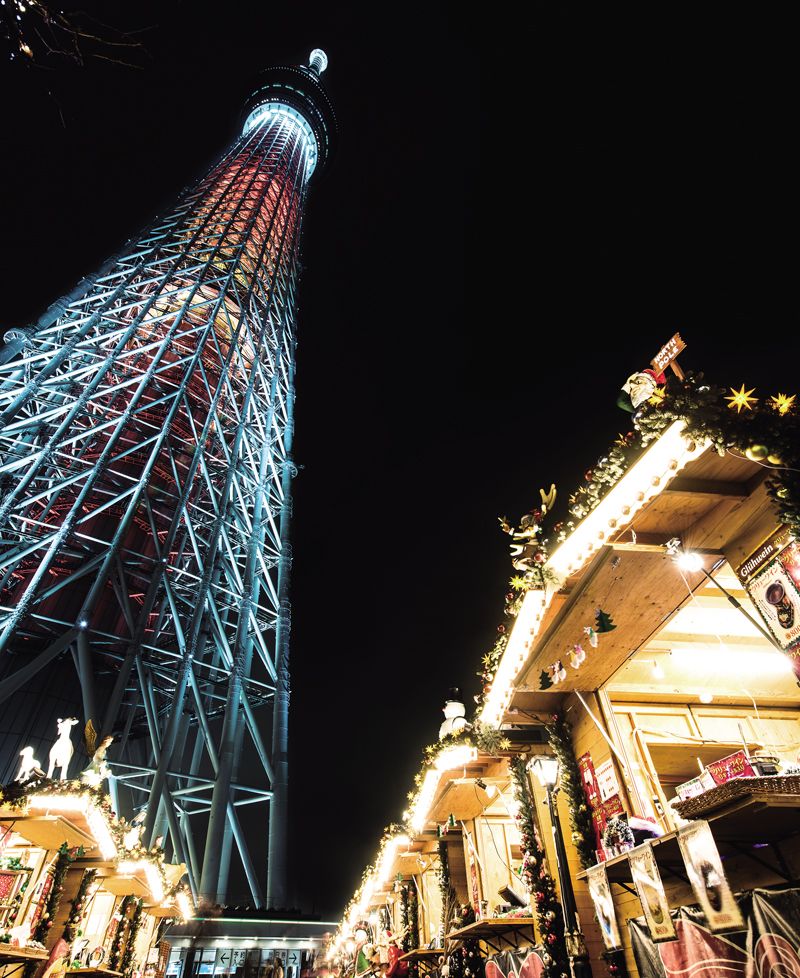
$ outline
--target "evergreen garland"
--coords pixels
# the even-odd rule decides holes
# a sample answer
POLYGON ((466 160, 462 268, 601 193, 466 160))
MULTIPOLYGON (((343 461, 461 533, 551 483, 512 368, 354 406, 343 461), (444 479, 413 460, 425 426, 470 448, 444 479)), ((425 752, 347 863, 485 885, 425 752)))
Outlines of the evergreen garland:
POLYGON ((63 933, 64 940, 71 944, 81 935, 80 925, 86 910, 85 902, 88 890, 97 876, 97 870, 89 869, 84 872, 77 894, 72 903, 70 913, 66 922, 63 933))
MULTIPOLYGON (((484 978, 485 972, 485 961, 481 952, 480 941, 476 939, 464 940, 448 957, 449 978, 484 978)), ((476 919, 474 908, 469 904, 463 904, 458 911, 458 929, 462 928, 474 923, 476 919)))
POLYGON ((32 936, 33 941, 45 944, 54 918, 58 911, 63 891, 63 884, 69 864, 79 855, 83 854, 82 847, 73 855, 65 842, 61 844, 53 866, 52 877, 52 883, 42 915, 32 936))
POLYGON ((559 761, 560 769, 560 786, 567 798, 570 824, 572 832, 571 839, 577 851, 582 868, 586 869, 595 864, 596 843, 593 820, 586 799, 580 772, 572 746, 571 735, 571 727, 562 714, 556 713, 551 716, 550 723, 545 725, 550 745, 559 761))
POLYGON ((134 963, 135 945, 138 932, 141 924, 143 913, 143 901, 139 898, 135 903, 134 911, 131 917, 125 949, 121 961, 120 969, 123 974, 123 978, 132 978, 134 963))
MULTIPOLYGON (((670 374, 663 398, 654 403, 647 402, 639 407, 633 418, 634 430, 619 436, 613 446, 584 476, 584 482, 570 497, 570 515, 578 522, 592 511, 648 446, 677 420, 683 421, 688 439, 709 439, 719 454, 732 450, 744 454, 755 446, 765 446, 768 454, 781 460, 774 462, 764 456, 753 458, 773 470, 766 487, 777 506, 780 519, 800 537, 800 419, 793 404, 781 411, 775 398, 760 398, 754 409, 738 411, 732 410, 726 400, 729 390, 706 383, 702 373, 688 372, 682 382, 670 374)), ((570 520, 553 528, 561 542, 574 529, 575 523, 570 520)))
POLYGON ((131 905, 136 898, 131 895, 128 895, 123 898, 118 911, 120 918, 112 943, 108 961, 108 970, 118 971, 122 955, 123 943, 124 938, 127 927, 127 915, 131 905))
MULTIPOLYGON (((412 880, 400 886, 400 919, 403 935, 400 943, 403 953, 406 954, 419 947, 418 898, 415 882, 412 880)), ((409 963, 408 978, 418 978, 418 963, 409 963)))
POLYGON ((400 886, 400 925, 402 934, 401 945, 403 953, 408 953, 419 946, 418 901, 416 887, 413 880, 400 886))
POLYGON ((511 772, 515 799, 518 805, 517 820, 523 847, 523 862, 521 877, 534 900, 539 932, 543 947, 543 957, 546 978, 566 978, 570 973, 569 961, 565 942, 563 912, 557 896, 554 880, 547 870, 545 853, 542 847, 534 819, 534 800, 531 793, 526 766, 523 759, 518 756, 511 760, 511 772))
POLYGON ((743 454, 757 447, 767 450, 756 453, 762 458, 753 457, 772 471, 767 483, 767 491, 776 503, 780 519, 789 526, 795 535, 800 535, 800 417, 791 411, 781 413, 770 398, 761 399, 758 408, 739 412, 730 408, 725 400, 728 392, 722 388, 706 384, 702 373, 689 373, 681 385, 670 389, 660 408, 643 407, 635 422, 645 446, 676 420, 683 420, 687 437, 699 439, 708 438, 720 455, 731 449, 743 454))
POLYGON ((445 840, 440 838, 438 843, 439 865, 437 872, 442 904, 441 919, 441 927, 443 939, 450 930, 451 920, 456 903, 456 895, 451 880, 447 844, 445 840))

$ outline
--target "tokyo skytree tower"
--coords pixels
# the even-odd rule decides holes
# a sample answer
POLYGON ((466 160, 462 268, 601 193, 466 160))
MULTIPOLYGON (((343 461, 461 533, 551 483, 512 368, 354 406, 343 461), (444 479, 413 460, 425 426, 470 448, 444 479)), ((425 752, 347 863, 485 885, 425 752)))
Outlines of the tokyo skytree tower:
MULTIPOLYGON (((293 409, 295 393, 295 311, 302 219, 309 182, 331 158, 336 132, 335 116, 319 77, 328 63, 324 52, 315 49, 307 66, 267 68, 245 107, 243 133, 205 177, 183 194, 173 208, 27 328, 8 330, 0 356, 0 716, 28 694, 29 702, 45 704, 49 679, 58 676, 60 705, 70 701, 99 740, 112 733, 110 790, 120 811, 145 811, 143 842, 163 836, 175 857, 186 862, 195 897, 225 903, 234 846, 256 905, 286 906, 291 516, 293 409), (239 822, 242 804, 262 804, 269 833, 266 895, 239 822)), ((32 742, 56 730, 50 714, 26 728, 32 742)))

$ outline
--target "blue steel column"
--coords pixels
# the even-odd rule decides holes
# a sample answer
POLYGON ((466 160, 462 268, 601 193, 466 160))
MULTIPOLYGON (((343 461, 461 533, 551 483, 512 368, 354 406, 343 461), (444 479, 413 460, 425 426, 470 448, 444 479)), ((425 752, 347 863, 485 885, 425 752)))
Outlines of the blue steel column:
POLYGON ((290 695, 290 677, 289 658, 291 625, 290 582, 292 555, 290 540, 290 526, 292 511, 291 483, 296 471, 292 459, 294 388, 294 357, 291 358, 292 368, 286 402, 289 416, 285 431, 286 456, 282 474, 283 500, 280 517, 281 554, 278 569, 278 595, 279 607, 276 624, 276 663, 278 673, 273 704, 273 720, 272 759, 273 763, 272 798, 270 803, 267 904, 271 907, 287 907, 291 901, 287 890, 288 868, 288 734, 290 695))

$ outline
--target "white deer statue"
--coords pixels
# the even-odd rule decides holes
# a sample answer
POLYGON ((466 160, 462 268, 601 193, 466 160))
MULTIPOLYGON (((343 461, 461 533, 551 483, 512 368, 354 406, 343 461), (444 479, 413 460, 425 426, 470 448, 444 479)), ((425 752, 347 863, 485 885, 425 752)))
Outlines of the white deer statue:
POLYGON ((77 718, 69 718, 63 719, 59 718, 57 722, 58 738, 50 749, 47 777, 52 778, 56 767, 60 769, 60 780, 65 780, 67 776, 69 763, 74 753, 74 749, 71 739, 71 728, 79 722, 77 718))

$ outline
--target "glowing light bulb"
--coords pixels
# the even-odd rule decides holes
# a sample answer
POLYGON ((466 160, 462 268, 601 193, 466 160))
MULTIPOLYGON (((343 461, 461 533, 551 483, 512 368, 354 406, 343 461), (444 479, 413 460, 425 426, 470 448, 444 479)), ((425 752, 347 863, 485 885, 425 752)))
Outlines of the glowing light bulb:
POLYGON ((679 556, 677 561, 678 565, 683 571, 694 572, 700 571, 703 567, 703 560, 701 555, 695 552, 682 552, 679 556))

